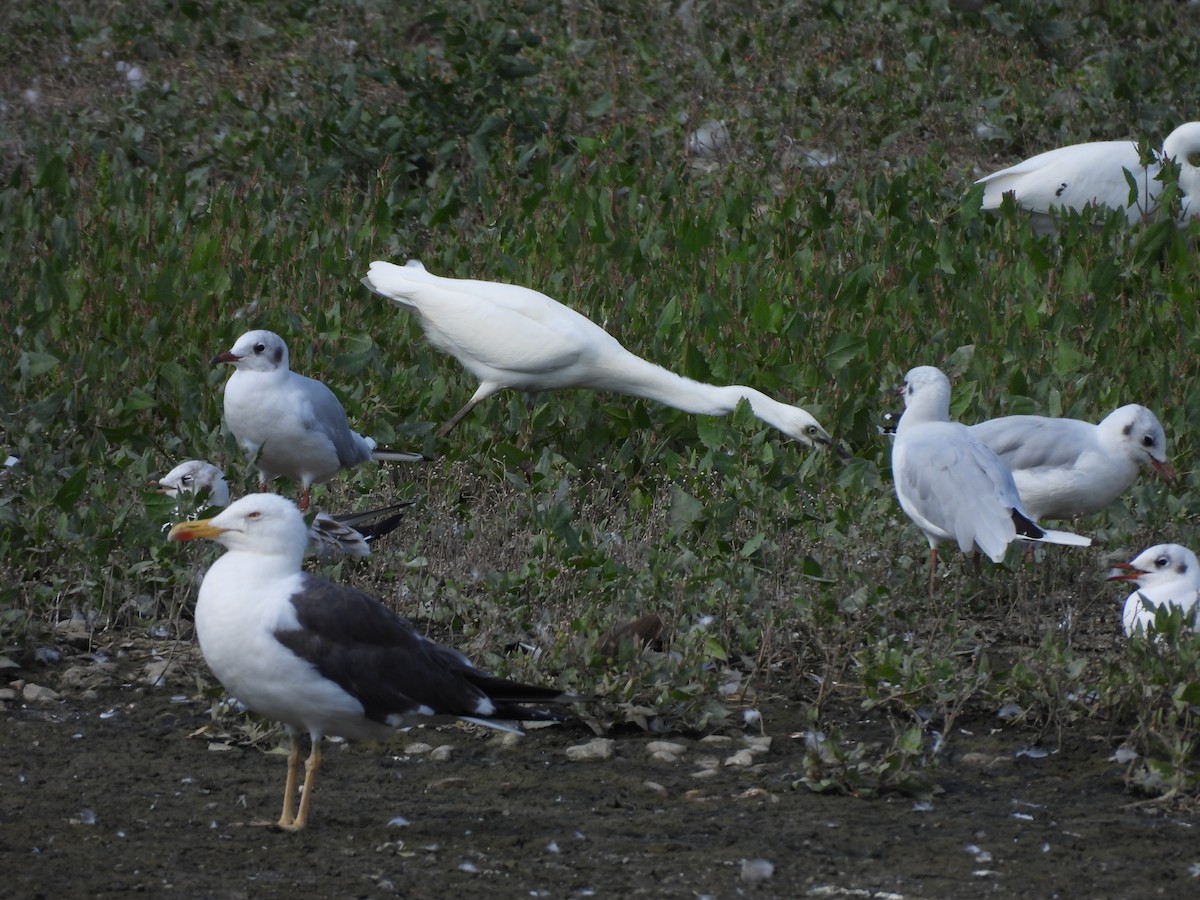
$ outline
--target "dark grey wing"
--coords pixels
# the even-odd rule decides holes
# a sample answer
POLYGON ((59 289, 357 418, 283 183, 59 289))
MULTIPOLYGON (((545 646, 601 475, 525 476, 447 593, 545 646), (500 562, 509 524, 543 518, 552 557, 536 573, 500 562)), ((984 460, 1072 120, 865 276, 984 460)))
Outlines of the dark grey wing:
POLYGON ((462 654, 424 638, 405 620, 397 616, 368 594, 307 574, 302 577, 301 588, 291 599, 301 628, 276 631, 275 638, 298 655, 312 662, 323 676, 338 684, 362 703, 367 717, 388 725, 390 717, 419 713, 488 718, 538 718, 536 714, 511 707, 511 703, 544 702, 566 699, 559 690, 506 681, 476 670, 462 654))
POLYGON ((395 530, 403 519, 407 508, 414 505, 415 501, 403 501, 403 502, 360 512, 338 514, 333 517, 336 521, 359 532, 368 543, 395 530))

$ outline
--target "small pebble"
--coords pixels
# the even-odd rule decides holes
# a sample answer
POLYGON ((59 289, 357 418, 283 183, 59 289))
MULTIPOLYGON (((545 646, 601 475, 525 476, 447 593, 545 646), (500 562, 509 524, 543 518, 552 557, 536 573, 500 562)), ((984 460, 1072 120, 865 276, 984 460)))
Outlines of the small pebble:
POLYGON ((23 699, 27 702, 33 703, 38 702, 50 702, 60 700, 60 695, 55 691, 46 687, 32 683, 26 683, 23 688, 23 699))
POLYGON ((760 883, 771 878, 774 872, 774 865, 769 861, 763 859, 743 860, 741 870, 741 879, 750 883, 760 883))
POLYGON ((611 759, 615 753, 615 741, 607 738, 597 738, 584 744, 568 747, 565 752, 568 758, 574 761, 597 761, 611 759))
POLYGON ((646 744, 646 751, 652 755, 660 753, 664 753, 676 756, 683 754, 687 749, 686 745, 680 743, 667 741, 651 741, 646 744))
POLYGON ((752 753, 758 754, 769 753, 772 743, 772 738, 769 736, 748 736, 743 739, 745 744, 752 753))

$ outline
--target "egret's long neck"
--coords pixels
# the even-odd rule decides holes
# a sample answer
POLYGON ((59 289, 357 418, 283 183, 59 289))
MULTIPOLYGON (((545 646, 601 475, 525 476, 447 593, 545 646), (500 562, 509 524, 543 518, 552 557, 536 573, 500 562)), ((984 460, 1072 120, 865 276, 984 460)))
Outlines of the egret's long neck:
POLYGON ((700 382, 684 377, 630 353, 621 358, 617 365, 607 365, 590 386, 600 390, 611 390, 656 401, 688 413, 715 416, 729 414, 735 410, 739 401, 744 398, 749 402, 755 416, 779 428, 777 411, 786 406, 753 388, 738 385, 720 386, 700 382))

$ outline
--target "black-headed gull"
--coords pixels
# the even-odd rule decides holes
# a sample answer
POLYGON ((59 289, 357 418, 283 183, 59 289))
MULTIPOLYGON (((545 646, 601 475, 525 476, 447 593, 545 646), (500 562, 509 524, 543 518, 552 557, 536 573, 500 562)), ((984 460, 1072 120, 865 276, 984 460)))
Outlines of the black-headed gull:
POLYGON ((953 539, 965 554, 977 549, 997 563, 1002 562, 1009 544, 1018 539, 1088 547, 1091 539, 1066 532, 1043 529, 1024 511, 1012 474, 992 451, 972 437, 967 427, 949 420, 950 384, 945 374, 933 366, 920 366, 906 373, 903 389, 905 408, 897 427, 891 455, 895 491, 902 509, 925 534, 930 545, 930 590, 932 595, 939 542, 953 539))
POLYGON ((399 727, 436 716, 455 717, 514 732, 513 721, 558 718, 546 711, 519 705, 564 702, 575 698, 556 689, 519 684, 479 671, 461 653, 430 641, 369 594, 302 572, 301 566, 309 531, 296 504, 276 494, 253 494, 236 501, 214 518, 181 522, 171 529, 169 539, 182 542, 204 537, 222 544, 227 550, 209 569, 199 590, 195 613, 196 634, 207 664, 228 692, 256 713, 284 724, 290 737, 287 777, 279 828, 295 832, 306 825, 315 775, 321 761, 320 742, 325 735, 360 738, 389 736, 399 727), (300 732, 308 732, 311 742, 300 805, 294 809, 301 754, 300 732))
POLYGON ((1081 210, 1089 206, 1104 206, 1123 211, 1130 225, 1156 217, 1162 184, 1158 177, 1163 159, 1174 159, 1180 166, 1178 181, 1185 217, 1200 214, 1200 170, 1189 159, 1200 150, 1200 122, 1191 122, 1178 126, 1166 139, 1154 162, 1148 166, 1142 165, 1136 142, 1128 140, 1090 142, 1066 146, 1042 153, 980 179, 976 182, 985 186, 982 209, 999 209, 1004 194, 1011 193, 1019 207, 1032 213, 1035 231, 1046 232, 1055 230, 1054 212, 1064 210, 1081 210))
POLYGON ((411 261, 404 267, 376 260, 362 282, 373 291, 416 313, 430 343, 454 357, 481 382, 471 399, 439 431, 440 437, 448 433, 481 401, 506 388, 530 393, 569 388, 604 390, 645 398, 694 414, 721 415, 733 412, 742 398, 749 403, 755 416, 807 447, 831 447, 831 437, 806 410, 777 401, 752 387, 711 385, 680 376, 631 353, 618 340, 588 318, 540 292, 512 284, 440 277, 427 272, 419 262, 411 261))
POLYGON ((375 441, 352 430, 341 403, 325 384, 290 370, 288 350, 282 338, 271 331, 255 330, 241 335, 230 350, 213 356, 211 364, 230 364, 236 369, 224 387, 224 414, 226 425, 252 460, 256 461, 263 490, 272 479, 282 476, 302 483, 301 510, 307 510, 312 484, 325 482, 341 472, 373 459, 411 462, 424 460, 422 455, 377 449, 375 441))
POLYGON ((1107 580, 1133 582, 1137 587, 1124 601, 1122 619, 1125 635, 1132 635, 1138 630, 1145 632, 1153 631, 1156 609, 1163 604, 1178 607, 1185 615, 1194 608, 1200 595, 1200 562, 1191 550, 1179 544, 1164 544, 1150 547, 1128 563, 1116 564, 1107 580))
POLYGON ((1025 511, 1037 521, 1047 518, 1067 518, 1092 513, 1104 508, 1130 487, 1143 465, 1168 481, 1175 476, 1167 456, 1165 431, 1156 416, 1144 406, 1131 403, 1114 411, 1098 424, 1075 419, 1022 415, 994 418, 968 427, 972 436, 992 449, 1011 470, 1025 511))
MULTIPOLYGON (((328 559, 338 556, 367 557, 371 552, 371 544, 378 538, 393 531, 403 518, 403 510, 412 505, 412 500, 364 511, 334 516, 318 511, 310 524, 310 548, 319 558, 328 559)), ((179 464, 157 481, 160 491, 167 496, 200 495, 207 491, 207 504, 214 507, 227 507, 230 502, 230 491, 222 469, 205 460, 188 460, 179 464)))

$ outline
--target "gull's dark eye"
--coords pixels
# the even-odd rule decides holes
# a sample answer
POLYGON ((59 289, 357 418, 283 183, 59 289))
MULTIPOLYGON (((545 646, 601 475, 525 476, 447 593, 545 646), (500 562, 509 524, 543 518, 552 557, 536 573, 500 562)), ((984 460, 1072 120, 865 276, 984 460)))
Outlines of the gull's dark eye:
POLYGON ((194 480, 193 476, 186 475, 181 478, 181 483, 184 485, 190 485, 194 480))
POLYGON ((1169 557, 1163 556, 1158 558, 1155 562, 1155 566, 1158 568, 1165 568, 1169 566, 1170 562, 1169 557))
POLYGON ((264 352, 266 348, 264 344, 260 342, 261 343, 256 343, 253 349, 255 353, 260 353, 264 352))
POLYGON ((260 519, 262 517, 262 513, 258 511, 255 511, 248 514, 247 518, 252 521, 260 519))
POLYGON ((1143 445, 1147 447, 1152 447, 1156 444, 1155 439, 1152 435, 1147 435, 1143 437, 1143 445))

